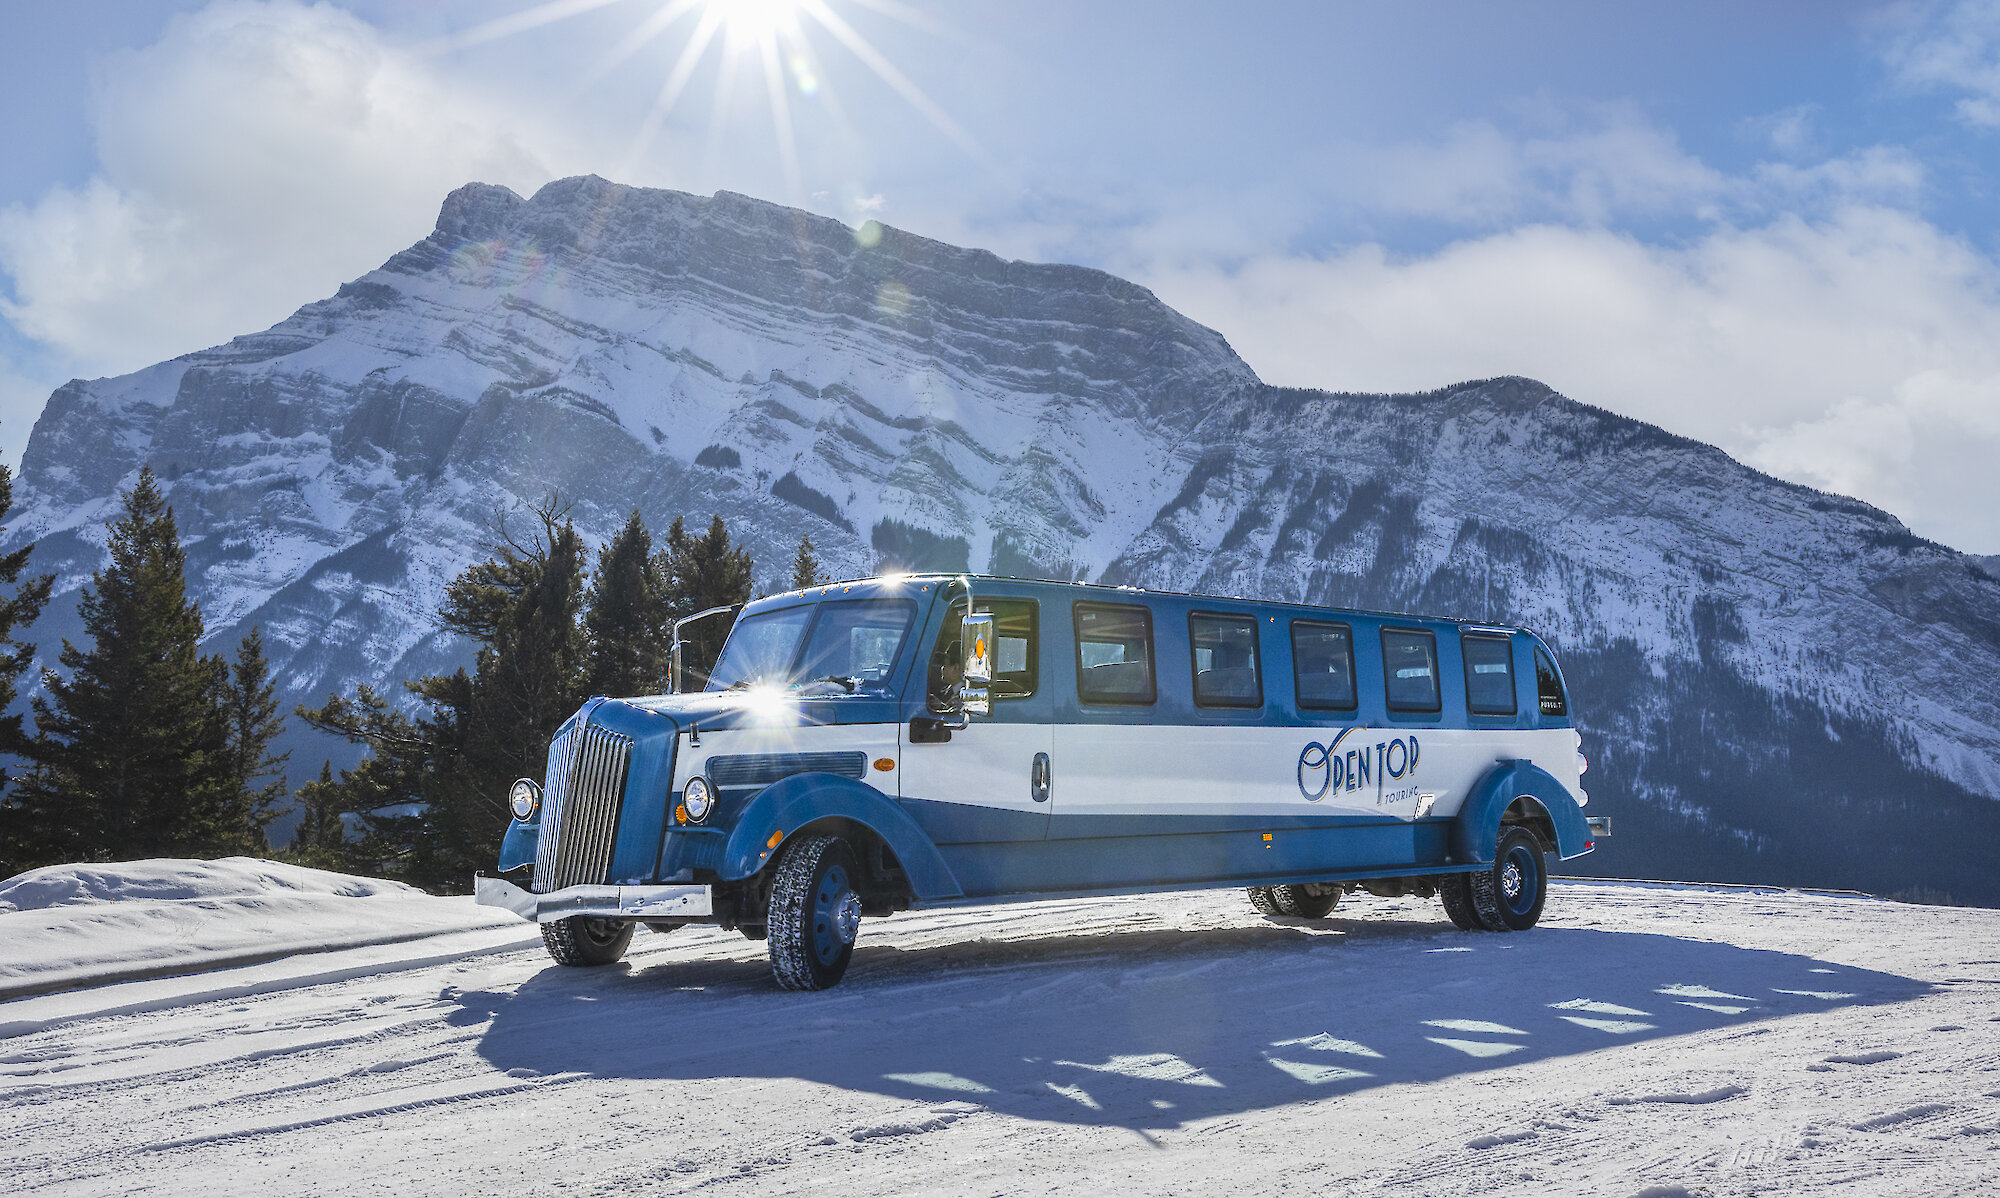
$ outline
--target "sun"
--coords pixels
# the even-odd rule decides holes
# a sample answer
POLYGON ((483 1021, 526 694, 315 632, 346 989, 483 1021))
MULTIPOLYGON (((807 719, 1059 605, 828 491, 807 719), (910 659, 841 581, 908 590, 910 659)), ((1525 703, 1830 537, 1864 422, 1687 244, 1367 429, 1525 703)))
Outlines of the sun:
POLYGON ((800 36, 799 15, 806 6, 804 0, 705 0, 703 20, 714 14, 728 48, 739 52, 758 49, 771 42, 789 40, 800 36))
MULTIPOLYGON (((721 62, 711 112, 719 113, 729 100, 725 94, 741 69, 761 75, 779 159, 793 203, 800 203, 801 182, 793 125, 793 104, 815 99, 827 84, 814 39, 831 40, 984 167, 998 169, 965 131, 835 9, 835 3, 869 9, 907 24, 937 31, 943 28, 898 0, 644 0, 645 16, 604 57, 593 74, 602 74, 634 57, 671 30, 687 30, 648 110, 640 120, 616 173, 623 178, 635 166, 713 48, 721 62)), ((540 4, 485 22, 435 43, 433 49, 451 50, 521 33, 618 2, 614 0, 545 0, 540 4)), ((711 140, 720 124, 711 120, 711 140)))

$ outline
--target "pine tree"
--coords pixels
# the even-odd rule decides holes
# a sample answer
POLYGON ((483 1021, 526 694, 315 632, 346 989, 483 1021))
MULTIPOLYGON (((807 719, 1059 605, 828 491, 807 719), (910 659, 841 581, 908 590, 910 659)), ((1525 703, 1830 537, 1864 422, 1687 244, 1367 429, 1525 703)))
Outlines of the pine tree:
POLYGON ((354 852, 383 870, 435 889, 462 889, 473 870, 491 867, 508 820, 506 791, 516 776, 542 777, 549 736, 585 699, 585 639, 579 622, 585 547, 572 525, 551 504, 537 511, 541 532, 525 543, 505 536, 490 558, 470 567, 448 586, 439 624, 478 644, 474 670, 429 676, 404 685, 424 703, 426 714, 412 720, 364 686, 352 699, 333 694, 320 709, 298 709, 309 724, 368 746, 372 754, 355 769, 341 772, 337 808, 359 815, 363 835, 354 852))
MULTIPOLYGON (((18 583, 33 551, 32 543, 0 558, 0 586, 13 592, 0 598, 0 711, 10 710, 19 696, 19 680, 32 665, 36 646, 17 640, 17 633, 25 626, 34 622, 47 602, 55 576, 43 575, 18 583)), ((29 743, 21 713, 0 716, 0 755, 17 756, 23 753, 29 743)), ((8 467, 0 463, 0 521, 4 521, 12 505, 12 475, 8 467)), ((4 768, 0 768, 0 788, 10 780, 4 768)))
POLYGON ((25 823, 39 836, 43 860, 110 859, 144 855, 181 855, 246 851, 256 847, 255 829, 243 820, 229 775, 228 670, 223 658, 201 656, 202 616, 185 594, 184 561, 173 516, 149 467, 143 468, 110 532, 110 563, 83 593, 77 610, 91 647, 82 649, 65 639, 59 660, 70 676, 44 671, 45 697, 32 701, 37 732, 23 754, 32 765, 16 793, 25 823))
POLYGON ((235 819, 249 829, 259 844, 265 841, 264 830, 275 817, 288 789, 283 769, 290 752, 273 755, 269 748, 283 729, 283 719, 263 649, 260 629, 254 626, 240 644, 226 693, 228 724, 227 779, 234 789, 235 819), (256 785, 260 779, 268 779, 261 787, 256 785))
MULTIPOLYGON (((12 593, 0 593, 0 713, 11 710, 19 696, 19 680, 33 664, 36 646, 17 640, 18 631, 38 618, 50 595, 54 577, 47 574, 19 582, 33 550, 32 543, 0 558, 0 587, 12 593)), ((8 876, 31 863, 47 859, 40 844, 41 832, 29 812, 3 790, 13 778, 0 764, 0 876, 8 876)), ((30 744, 21 713, 0 715, 0 761, 25 756, 30 744)), ((0 465, 0 522, 4 520, 12 505, 12 474, 5 465, 0 465)))
MULTIPOLYGON (((715 514, 705 536, 689 537, 680 518, 676 518, 667 534, 665 545, 655 560, 665 584, 667 608, 676 615, 684 617, 712 607, 742 604, 751 597, 753 564, 747 551, 732 544, 723 519, 715 514)), ((720 616, 693 625, 684 631, 683 690, 698 690, 706 681, 734 619, 720 616)))
POLYGON ((669 639, 669 626, 662 580, 651 559, 651 536, 636 509, 618 534, 600 549, 584 617, 587 644, 586 693, 610 696, 630 696, 656 693, 664 688, 669 639))
POLYGON ((284 855, 288 860, 312 867, 347 872, 356 868, 356 860, 347 840, 345 822, 342 817, 349 791, 333 774, 330 761, 325 761, 317 779, 301 786, 296 793, 294 809, 301 817, 284 855))
POLYGON ((791 589, 798 590, 819 586, 830 581, 816 556, 814 547, 808 536, 802 535, 793 564, 791 589))

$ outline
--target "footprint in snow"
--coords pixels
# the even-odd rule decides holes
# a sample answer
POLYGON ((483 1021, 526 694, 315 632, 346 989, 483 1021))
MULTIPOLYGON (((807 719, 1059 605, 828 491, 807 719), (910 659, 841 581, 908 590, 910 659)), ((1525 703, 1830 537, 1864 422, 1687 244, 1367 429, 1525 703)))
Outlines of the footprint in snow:
POLYGON ((1664 1093, 1632 1097, 1618 1097, 1610 1099, 1612 1105, 1624 1105, 1661 1103, 1667 1104, 1702 1105, 1717 1103, 1747 1093, 1746 1087, 1735 1085, 1725 1085, 1701 1091, 1664 1093))
POLYGON ((1834 1065, 1854 1065, 1859 1066, 1872 1065, 1898 1059, 1904 1055, 1900 1052, 1885 1050, 1878 1050, 1869 1052, 1853 1054, 1837 1054, 1824 1057, 1822 1063, 1807 1066, 1808 1070, 1824 1072, 1831 1071, 1834 1065))

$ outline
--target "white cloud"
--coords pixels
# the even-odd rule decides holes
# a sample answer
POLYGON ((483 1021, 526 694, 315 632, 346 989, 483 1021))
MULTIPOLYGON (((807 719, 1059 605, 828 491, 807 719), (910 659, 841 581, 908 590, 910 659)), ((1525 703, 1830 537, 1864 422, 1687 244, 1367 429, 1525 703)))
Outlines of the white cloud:
POLYGON ((53 188, 34 204, 0 210, 0 266, 12 284, 0 312, 18 331, 61 353, 79 373, 125 371, 268 325, 424 236, 445 192, 473 178, 531 189, 554 174, 539 146, 558 144, 530 119, 384 41, 373 27, 331 6, 226 1, 172 20, 157 43, 101 61, 92 92, 100 172, 81 188, 53 188))
POLYGON ((1972 248, 1905 212, 1856 205, 1818 222, 1788 216, 1748 230, 1723 226, 1683 247, 1664 247, 1602 229, 1540 225, 1455 243, 1431 255, 1399 259, 1372 245, 1321 258, 1265 256, 1236 269, 1181 267, 1156 270, 1147 280, 1167 303, 1220 330, 1267 380, 1292 385, 1402 392, 1506 373, 1535 376, 1571 396, 1713 443, 1762 468, 1884 505, 1921 533, 1975 552, 2000 548, 2000 412, 2000 269, 1972 248))
POLYGON ((1920 90, 1937 90, 1962 93, 1955 107, 1959 119, 1975 127, 2000 128, 2000 0, 1959 0, 1955 3, 1922 5, 1909 11, 1909 26, 1888 44, 1885 57, 1894 76, 1905 85, 1920 90))

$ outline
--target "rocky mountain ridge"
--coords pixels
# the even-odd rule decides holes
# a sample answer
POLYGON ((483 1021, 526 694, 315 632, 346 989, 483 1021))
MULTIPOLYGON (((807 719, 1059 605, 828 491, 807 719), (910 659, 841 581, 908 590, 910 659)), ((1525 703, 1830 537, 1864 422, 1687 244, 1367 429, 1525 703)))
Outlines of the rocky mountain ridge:
MULTIPOLYGON (((1218 336, 1131 283, 1088 268, 1012 262, 871 224, 861 229, 724 192, 710 199, 580 178, 553 182, 530 199, 477 183, 449 196, 433 235, 271 329, 115 379, 72 382, 53 394, 25 454, 9 544, 31 539, 70 596, 102 561, 102 519, 142 462, 162 473, 188 541, 192 585, 223 644, 260 624, 287 696, 310 699, 360 680, 381 684, 458 660, 464 652, 430 624, 443 585, 491 541, 504 514, 559 493, 590 537, 605 538, 635 506, 655 525, 721 512, 775 586, 801 531, 843 575, 868 574, 885 562, 1518 620, 1542 631, 1566 654, 1599 766, 1589 779, 1652 844, 1602 857, 1629 872, 1751 877, 1798 856, 1798 881, 1876 889, 1927 885, 1928 820, 1987 820, 2000 778, 2000 569, 1918 538, 1877 508, 1760 476, 1716 450, 1507 377, 1396 397, 1267 387, 1218 336), (1799 823, 1846 804, 1868 813, 1854 830, 1908 847, 1893 869, 1853 844, 1822 847, 1799 823)), ((1978 861, 1968 856, 1945 872, 1975 887, 1978 861)))

